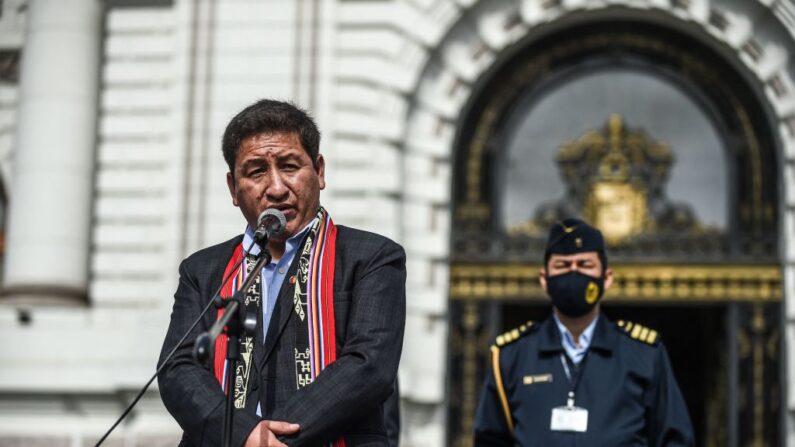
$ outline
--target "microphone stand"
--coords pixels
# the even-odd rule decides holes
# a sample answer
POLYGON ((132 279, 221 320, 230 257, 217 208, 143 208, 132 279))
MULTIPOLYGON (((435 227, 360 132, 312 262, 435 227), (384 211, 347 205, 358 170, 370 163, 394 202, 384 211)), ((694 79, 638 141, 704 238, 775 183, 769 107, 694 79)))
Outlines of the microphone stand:
POLYGON ((244 252, 248 254, 255 243, 261 247, 261 254, 250 274, 240 289, 229 300, 222 300, 219 295, 221 291, 227 284, 244 261, 245 257, 241 258, 223 279, 220 285, 197 317, 185 333, 165 357, 152 376, 118 418, 94 446, 99 447, 130 412, 153 382, 214 304, 216 308, 226 307, 224 315, 214 324, 212 328, 195 339, 194 358, 199 362, 205 361, 212 356, 214 344, 224 327, 228 327, 226 405, 226 412, 224 424, 224 446, 231 446, 234 393, 233 389, 235 365, 239 357, 239 337, 241 333, 241 326, 247 335, 251 336, 255 334, 257 323, 257 313, 247 311, 244 301, 245 291, 251 286, 264 265, 270 262, 271 256, 267 248, 269 236, 281 233, 285 228, 286 220, 283 214, 275 209, 267 209, 260 214, 254 239, 244 252))
MULTIPOLYGON (((230 271, 223 279, 220 285, 197 317, 185 333, 166 356, 160 364, 152 376, 143 387, 110 428, 104 434, 94 446, 99 447, 130 412, 145 393, 179 348, 182 347, 188 337, 193 331, 213 305, 217 307, 222 307, 225 303, 220 301, 219 295, 224 286, 229 282, 242 263, 245 258, 244 256, 230 271)), ((270 260, 270 255, 266 249, 261 252, 266 255, 270 260)), ((245 250, 246 253, 250 252, 254 242, 245 250)), ((267 246, 265 242, 260 242, 261 247, 267 246)), ((253 323, 256 328, 256 315, 253 323)), ((197 337, 196 342, 200 342, 197 337)), ((261 259, 266 256, 261 256, 261 259)), ((255 275, 248 275, 252 277, 255 275)))
POLYGON ((238 291, 229 299, 224 301, 225 312, 214 324, 209 330, 198 337, 194 349, 194 355, 199 362, 203 362, 209 359, 214 351, 214 346, 217 338, 224 329, 227 335, 226 404, 223 428, 223 447, 231 447, 234 412, 234 374, 240 354, 239 349, 239 337, 243 334, 254 337, 257 325, 256 309, 251 313, 246 307, 244 301, 245 293, 254 282, 264 266, 271 262, 271 256, 268 250, 262 246, 258 260, 238 291))

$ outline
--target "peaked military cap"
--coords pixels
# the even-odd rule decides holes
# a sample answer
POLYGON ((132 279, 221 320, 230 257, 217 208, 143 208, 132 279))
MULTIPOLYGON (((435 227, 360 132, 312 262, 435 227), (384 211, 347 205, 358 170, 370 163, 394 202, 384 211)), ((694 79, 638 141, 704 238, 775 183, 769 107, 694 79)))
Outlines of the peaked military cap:
POLYGON ((545 253, 545 258, 547 258, 552 254, 570 254, 593 251, 604 253, 605 245, 603 237, 601 232, 580 219, 572 218, 568 218, 554 224, 550 230, 545 253))

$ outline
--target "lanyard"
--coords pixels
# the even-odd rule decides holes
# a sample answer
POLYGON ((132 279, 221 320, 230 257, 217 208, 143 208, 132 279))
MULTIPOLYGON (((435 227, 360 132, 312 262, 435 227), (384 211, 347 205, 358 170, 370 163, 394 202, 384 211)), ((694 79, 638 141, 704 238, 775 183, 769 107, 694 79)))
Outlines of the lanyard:
POLYGON ((589 352, 587 352, 578 366, 564 353, 560 353, 561 362, 569 384, 569 389, 567 401, 567 407, 571 408, 574 407, 574 399, 577 386, 579 384, 589 352))

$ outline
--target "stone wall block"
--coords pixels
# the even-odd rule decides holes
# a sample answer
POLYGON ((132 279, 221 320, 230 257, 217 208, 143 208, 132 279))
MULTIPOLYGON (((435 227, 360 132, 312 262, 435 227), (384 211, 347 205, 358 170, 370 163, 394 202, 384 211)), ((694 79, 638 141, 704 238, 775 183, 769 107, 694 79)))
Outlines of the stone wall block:
POLYGON ((421 403, 409 400, 405 400, 402 405, 402 422, 401 445, 407 447, 436 447, 445 445, 446 423, 446 409, 444 405, 421 403))
POLYGON ((153 35, 138 35, 110 34, 105 41, 105 54, 108 59, 121 59, 144 56, 167 58, 172 56, 175 49, 176 43, 172 36, 167 34, 153 35))
MULTIPOLYGON (((784 170, 785 202, 790 207, 795 206, 795 162, 790 157, 787 162, 783 164, 784 170)), ((789 210, 785 211, 785 217, 793 213, 792 208, 789 210)), ((795 148, 795 143, 791 145, 791 147, 795 148)))
POLYGON ((99 136, 102 138, 127 136, 125 137, 148 138, 152 138, 154 135, 161 136, 170 134, 172 124, 170 121, 159 119, 141 119, 136 117, 124 116, 106 116, 99 122, 99 136))
POLYGON ((399 22, 400 17, 395 16, 403 12, 397 8, 394 2, 361 1, 353 2, 346 2, 342 1, 336 13, 336 19, 340 28, 352 27, 361 25, 379 27, 388 27, 393 24, 399 22))
POLYGON ((137 141, 133 142, 131 141, 125 142, 112 137, 111 141, 102 141, 98 153, 98 160, 100 165, 123 166, 140 166, 147 167, 160 166, 169 159, 171 155, 168 151, 173 147, 169 144, 168 137, 163 137, 164 141, 146 142, 137 141))
POLYGON ((431 318, 423 314, 407 313, 406 324, 406 333, 412 335, 405 338, 402 360, 408 372, 407 387, 401 387, 402 396, 421 403, 442 403, 445 395, 444 374, 446 359, 446 352, 447 328, 445 319, 431 318))
POLYGON ((335 108, 340 109, 347 109, 371 111, 377 109, 379 105, 379 99, 383 92, 378 86, 371 84, 367 84, 360 82, 347 82, 343 81, 338 83, 332 92, 335 108))
MULTIPOLYGON (((573 10, 589 7, 589 0, 562 0, 561 5, 564 9, 573 10)), ((595 0, 590 0, 590 4, 597 3, 593 1, 595 0)))
POLYGON ((403 203, 402 212, 402 221, 403 227, 408 234, 426 232, 432 230, 433 208, 430 204, 416 201, 403 203))
POLYGON ((99 197, 95 202, 95 214, 96 218, 101 220, 126 221, 128 222, 139 221, 149 222, 162 221, 162 203, 162 198, 146 197, 99 197))
POLYGON ((399 116, 391 115, 386 111, 376 114, 372 112, 360 111, 341 110, 334 117, 334 128, 339 132, 371 138, 393 141, 397 141, 402 137, 405 124, 399 116))
POLYGON ((379 54, 387 58, 395 58, 403 48, 406 38, 394 29, 377 28, 373 27, 369 28, 342 28, 338 34, 338 41, 335 49, 341 53, 355 54, 360 53, 374 53, 379 54))
POLYGON ((672 0, 647 0, 648 6, 652 8, 656 8, 666 10, 670 8, 672 0))
POLYGON ((447 1, 436 2, 435 6, 428 9, 419 8, 412 2, 403 1, 396 3, 396 18, 400 18, 396 24, 408 35, 430 49, 438 46, 450 28, 460 16, 460 11, 454 3, 447 1))
POLYGON ((440 176, 430 178, 413 178, 405 183, 405 197, 410 200, 414 199, 427 201, 435 204, 446 203, 450 198, 450 187, 448 178, 440 176))
POLYGON ((754 34, 753 23, 747 16, 727 10, 721 9, 727 18, 729 23, 728 28, 724 31, 723 39, 734 48, 737 49, 741 48, 754 34))
POLYGON ((353 192, 360 193, 365 192, 391 194, 397 194, 401 189, 401 181, 399 173, 395 171, 385 171, 379 172, 369 167, 347 167, 339 166, 333 175, 335 188, 338 193, 353 192))
POLYGON ((158 9, 150 8, 139 10, 133 9, 121 10, 113 8, 108 11, 106 23, 107 30, 111 33, 120 32, 132 33, 153 34, 159 33, 168 34, 173 32, 174 28, 175 15, 172 9, 168 8, 162 8, 158 9))
POLYGON ((409 92, 413 86, 413 74, 406 67, 377 55, 340 55, 337 60, 336 73, 337 78, 348 82, 355 81, 379 85, 402 92, 409 92))
POLYGON ((102 278, 96 278, 92 280, 89 291, 93 304, 98 306, 109 307, 141 308, 165 302, 173 294, 173 290, 165 290, 159 278, 152 281, 143 281, 135 278, 133 274, 133 279, 127 279, 116 277, 106 279, 102 278))
POLYGON ((91 262, 93 275, 98 277, 117 276, 124 276, 133 278, 150 279, 159 279, 161 274, 161 270, 165 261, 162 256, 162 250, 158 247, 139 247, 138 250, 121 253, 109 253, 105 252, 99 253, 92 257, 91 262))
POLYGON ((139 196, 152 195, 162 195, 167 185, 167 181, 162 174, 162 169, 154 168, 148 168, 146 169, 104 169, 98 174, 96 182, 97 187, 105 193, 109 193, 121 195, 135 195, 139 196))
POLYGON ((435 163, 433 159, 423 154, 407 153, 404 158, 404 169, 409 176, 414 179, 419 179, 431 177, 434 173, 435 163))
POLYGON ((512 2, 479 3, 478 8, 481 8, 481 12, 477 14, 477 21, 476 26, 479 34, 483 40, 495 52, 500 50, 519 39, 527 33, 527 26, 520 20, 518 4, 512 2))
POLYGON ((776 1, 772 0, 759 0, 761 1, 773 9, 776 15, 782 23, 787 27, 791 34, 795 34, 795 5, 789 2, 776 1))
POLYGON ((122 223, 111 226, 101 225, 96 227, 92 234, 93 244, 98 247, 106 247, 115 249, 126 248, 158 247, 165 242, 162 228, 158 225, 148 224, 120 224, 122 223))
POLYGON ((327 158, 326 162, 327 166, 327 174, 337 166, 358 166, 374 164, 395 167, 400 160, 401 154, 399 150, 393 145, 381 140, 375 139, 370 140, 364 139, 355 139, 344 136, 337 136, 333 147, 329 147, 321 143, 321 153, 327 154, 327 158), (333 154, 330 158, 328 154, 333 154))
POLYGON ((111 64, 106 64, 103 68, 103 78, 105 83, 110 84, 157 84, 168 83, 173 77, 174 68, 170 64, 168 59, 161 61, 121 61, 111 64))
POLYGON ((789 386, 787 386, 787 408, 790 412, 795 411, 795 386, 790 385, 795 383, 795 322, 789 321, 785 330, 786 337, 785 344, 787 351, 787 374, 786 379, 789 386))
MULTIPOLYGON (((435 82, 425 82, 419 87, 418 103, 421 109, 449 121, 456 121, 460 116, 461 110, 471 90, 470 83, 448 70, 442 68, 439 77, 435 82)), ((438 120, 434 120, 434 125, 438 124, 438 120)))
POLYGON ((446 159, 450 157, 450 148, 452 145, 452 134, 451 136, 434 138, 430 136, 426 138, 411 138, 407 143, 407 147, 411 152, 421 154, 439 159, 446 159))
POLYGON ((239 1, 235 0, 224 0, 214 4, 214 15, 211 19, 226 29, 248 24, 252 26, 260 26, 263 22, 288 26, 296 21, 296 4, 294 0, 270 0, 266 2, 254 0, 239 1))
POLYGON ((772 87, 766 86, 765 90, 770 101, 775 110, 776 116, 789 117, 795 115, 795 91, 787 96, 778 98, 772 87))
POLYGON ((406 249, 415 255, 419 255, 431 258, 440 258, 446 256, 449 248, 449 240, 447 231, 438 230, 433 232, 421 233, 420 232, 407 234, 405 237, 406 249))
POLYGON ((790 302, 793 301, 790 297, 795 297, 795 265, 791 264, 786 264, 783 269, 783 289, 786 302, 783 307, 786 312, 786 317, 790 324, 795 324, 795 302, 790 302), (787 299, 788 296, 791 299, 787 299))
POLYGON ((172 99, 169 94, 170 85, 162 84, 148 84, 144 85, 127 85, 123 88, 107 90, 100 98, 101 104, 100 106, 104 112, 114 112, 141 113, 165 110, 172 106, 172 99))
POLYGON ((768 80, 776 73, 786 68, 788 61, 788 56, 786 50, 778 45, 776 44, 770 43, 766 45, 765 44, 762 59, 756 63, 750 68, 754 69, 759 77, 764 80, 768 80))
POLYGON ((414 251, 412 246, 408 244, 408 238, 412 235, 408 231, 405 236, 406 240, 404 246, 407 253, 407 260, 406 264, 407 274, 407 285, 411 288, 417 288, 421 290, 428 287, 431 283, 431 279, 433 275, 432 268, 432 262, 429 256, 414 251))
POLYGON ((481 39, 473 28, 467 24, 460 24, 453 29, 441 50, 441 56, 446 68, 452 71, 458 77, 470 83, 475 82, 477 75, 481 70, 482 62, 488 63, 491 59, 487 55, 492 52, 481 39), (474 59, 477 54, 481 54, 480 58, 474 59))
POLYGON ((448 306, 448 290, 439 287, 431 288, 422 288, 418 286, 414 286, 407 290, 407 307, 414 313, 442 317, 446 314, 448 306))
MULTIPOLYGON (((792 208, 785 210, 784 217, 784 230, 786 241, 795 241, 795 212, 792 208)), ((786 246, 786 262, 791 263, 795 263, 795 242, 786 246)))
POLYGON ((531 27, 540 22, 546 18, 546 9, 541 1, 535 0, 522 0, 519 4, 520 8, 519 9, 520 15, 525 24, 531 27))
POLYGON ((710 6, 711 0, 691 0, 687 12, 690 19, 704 24, 708 24, 710 13, 710 6))

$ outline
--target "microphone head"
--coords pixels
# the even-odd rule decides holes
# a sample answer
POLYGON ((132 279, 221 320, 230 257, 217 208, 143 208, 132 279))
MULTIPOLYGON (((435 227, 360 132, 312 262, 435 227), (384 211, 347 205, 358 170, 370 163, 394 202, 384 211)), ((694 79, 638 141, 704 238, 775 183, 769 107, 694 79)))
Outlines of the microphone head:
POLYGON ((280 210, 273 208, 268 208, 261 213, 258 218, 258 228, 266 227, 269 237, 279 236, 286 228, 286 218, 280 210))

